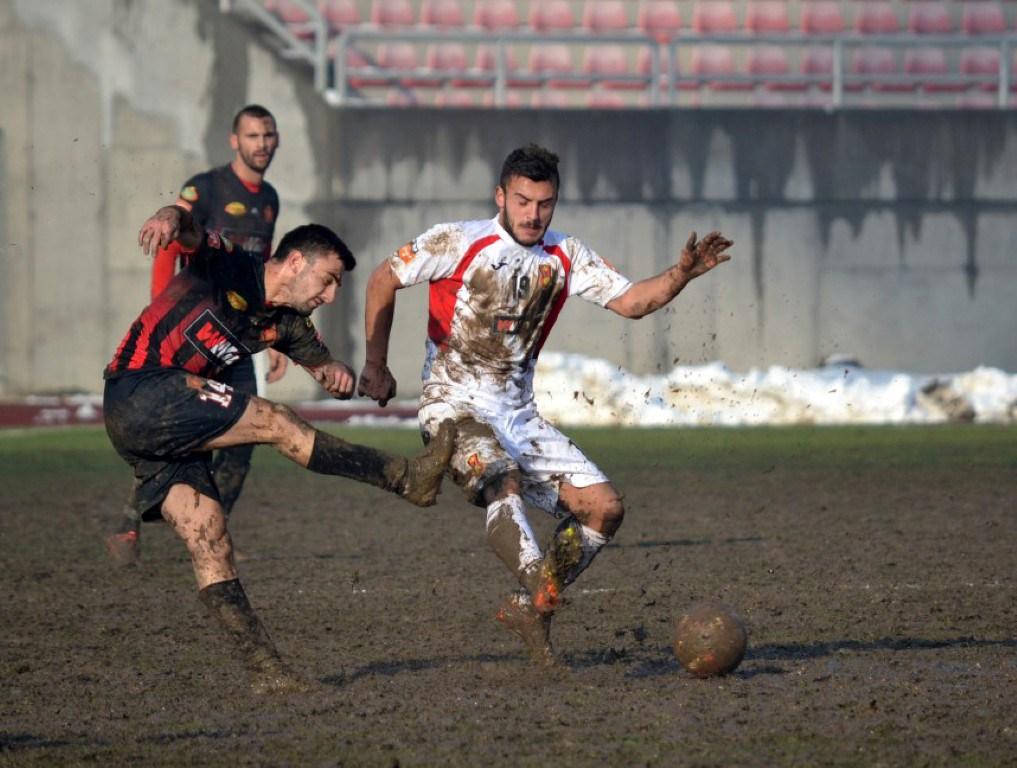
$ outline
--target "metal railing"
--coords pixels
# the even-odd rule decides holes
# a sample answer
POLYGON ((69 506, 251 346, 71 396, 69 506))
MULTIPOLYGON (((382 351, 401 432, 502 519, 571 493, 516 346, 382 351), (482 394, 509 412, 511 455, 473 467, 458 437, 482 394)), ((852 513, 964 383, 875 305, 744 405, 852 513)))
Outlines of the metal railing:
MULTIPOLYGON (((645 91, 649 107, 677 106, 680 90, 716 86, 789 86, 818 89, 827 94, 829 109, 845 107, 845 95, 857 90, 901 87, 913 90, 929 84, 961 90, 994 86, 996 107, 1007 108, 1011 89, 1011 54, 1017 45, 1017 35, 917 34, 868 34, 806 35, 794 32, 776 35, 738 33, 708 35, 684 32, 662 42, 638 32, 610 34, 575 32, 490 31, 469 27, 456 30, 413 29, 381 29, 366 24, 348 28, 330 38, 328 24, 311 0, 290 0, 304 10, 309 20, 296 30, 267 11, 259 0, 219 0, 223 11, 239 11, 259 21, 277 40, 284 56, 308 61, 313 68, 315 86, 333 106, 369 106, 378 102, 360 92, 357 83, 397 86, 410 82, 482 86, 491 90, 493 107, 506 106, 510 88, 544 86, 549 82, 585 84, 622 83, 645 91), (831 72, 773 74, 751 73, 683 73, 677 65, 681 53, 693 47, 715 45, 735 47, 772 46, 787 48, 831 48, 831 72), (993 47, 999 52, 998 74, 956 73, 852 73, 847 65, 850 50, 869 47, 955 49, 969 47, 993 47), (639 46, 650 52, 648 72, 535 71, 510 67, 509 52, 513 47, 564 44, 591 47, 602 45, 639 46), (409 70, 380 67, 361 46, 404 41, 420 45, 447 43, 488 46, 494 49, 493 68, 443 70, 420 66, 409 70), (348 53, 355 50, 367 63, 351 66, 348 53)), ((909 103, 904 92, 899 93, 903 104, 909 103)))

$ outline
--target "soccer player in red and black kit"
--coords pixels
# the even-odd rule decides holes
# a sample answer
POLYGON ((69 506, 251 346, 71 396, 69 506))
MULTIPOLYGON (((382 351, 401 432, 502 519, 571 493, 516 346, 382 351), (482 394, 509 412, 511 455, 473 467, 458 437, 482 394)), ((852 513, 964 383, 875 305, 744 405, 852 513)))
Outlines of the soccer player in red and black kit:
POLYGON ((188 265, 134 321, 105 371, 104 412, 107 432, 116 451, 134 468, 136 505, 144 519, 165 518, 188 547, 203 604, 220 620, 252 674, 255 691, 301 691, 307 684, 286 667, 249 603, 237 576, 227 525, 211 463, 212 450, 242 445, 268 444, 296 463, 316 472, 347 477, 390 491, 420 506, 433 505, 453 448, 455 433, 450 421, 440 428, 424 453, 411 460, 350 443, 309 426, 289 409, 222 382, 222 372, 270 345, 302 366, 333 396, 343 399, 352 396, 356 374, 344 363, 333 358, 309 319, 313 309, 334 300, 345 272, 356 265, 351 251, 333 231, 320 225, 303 225, 286 234, 268 261, 235 247, 215 232, 205 232, 184 209, 169 205, 145 222, 138 239, 145 250, 177 240, 189 256, 188 265))
MULTIPOLYGON (((230 163, 194 176, 184 184, 175 205, 190 212, 196 222, 207 231, 218 233, 245 251, 269 258, 280 202, 275 189, 263 178, 279 145, 279 135, 273 115, 262 106, 253 104, 244 107, 234 116, 230 141, 235 156, 230 163)), ((217 452, 214 461, 214 473, 225 513, 230 514, 240 494, 249 469, 254 445, 244 445, 217 452)), ((132 498, 109 530, 106 541, 108 551, 117 565, 132 565, 140 557, 140 515, 132 498)), ((178 261, 183 265, 188 260, 177 241, 159 249, 153 261, 151 295, 153 300, 164 291, 175 273, 178 261)), ((222 372, 223 382, 251 394, 258 393, 255 367, 252 358, 246 358, 222 372)), ((280 379, 286 370, 286 357, 269 349, 268 383, 280 379)))

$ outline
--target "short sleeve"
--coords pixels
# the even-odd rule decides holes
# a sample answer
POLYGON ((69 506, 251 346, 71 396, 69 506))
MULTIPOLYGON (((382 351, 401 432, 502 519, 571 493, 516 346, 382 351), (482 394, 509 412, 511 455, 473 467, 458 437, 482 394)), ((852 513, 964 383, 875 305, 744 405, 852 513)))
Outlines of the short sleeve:
POLYGON ((632 286, 631 281, 623 275, 609 262, 575 238, 568 238, 565 243, 565 250, 572 260, 572 265, 569 280, 569 296, 578 296, 588 301, 604 306, 623 294, 632 286))
POLYGON ((466 234, 462 226, 456 223, 437 224, 401 247, 390 257, 389 262, 393 271, 403 286, 438 280, 452 275, 464 253, 467 239, 466 234))
POLYGON ((295 313, 287 313, 278 325, 279 338, 272 344, 273 348, 285 354, 295 362, 306 367, 313 367, 321 365, 331 360, 331 354, 310 318, 301 316, 295 313))
POLYGON ((202 226, 208 222, 212 190, 209 173, 202 173, 188 179, 182 187, 175 205, 190 211, 196 222, 202 226))

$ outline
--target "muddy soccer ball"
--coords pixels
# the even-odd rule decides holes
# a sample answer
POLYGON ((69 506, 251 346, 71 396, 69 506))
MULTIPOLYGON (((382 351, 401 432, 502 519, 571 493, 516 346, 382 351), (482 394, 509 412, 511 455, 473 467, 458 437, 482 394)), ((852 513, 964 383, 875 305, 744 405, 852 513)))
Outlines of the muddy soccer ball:
POLYGON ((679 662, 692 674, 701 678, 726 674, 734 670, 744 657, 747 644, 747 634, 744 623, 730 607, 718 602, 701 602, 692 606, 679 617, 676 624, 674 647, 679 662))

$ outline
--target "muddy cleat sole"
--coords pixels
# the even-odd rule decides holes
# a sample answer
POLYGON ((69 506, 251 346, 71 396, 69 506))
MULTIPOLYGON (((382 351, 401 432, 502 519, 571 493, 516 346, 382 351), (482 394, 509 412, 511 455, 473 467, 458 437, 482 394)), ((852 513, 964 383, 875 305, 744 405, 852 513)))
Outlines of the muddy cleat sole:
POLYGON ((261 662, 251 674, 250 686, 253 693, 257 695, 280 695, 310 693, 316 688, 313 683, 294 672, 283 662, 277 658, 273 658, 261 662))
POLYGON ((127 532, 111 534, 106 537, 105 542, 106 549, 114 566, 120 568, 135 565, 140 562, 140 548, 139 535, 137 531, 132 530, 127 532))
POLYGON ((405 484, 401 495, 408 501, 418 506, 424 507, 434 505, 441 488, 441 483, 454 451, 456 439, 456 430, 453 422, 448 420, 441 423, 437 432, 428 443, 424 452, 408 460, 405 484))
POLYGON ((550 639, 551 615, 539 613, 526 594, 514 593, 502 605, 495 616, 496 620, 522 640, 532 660, 539 665, 546 668, 556 668, 560 665, 554 654, 550 639))

